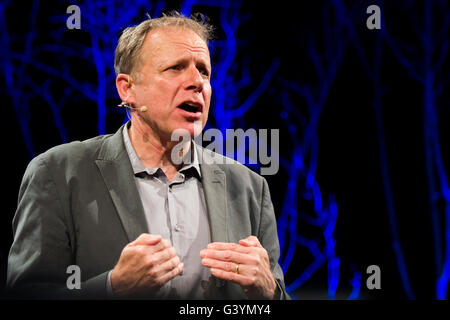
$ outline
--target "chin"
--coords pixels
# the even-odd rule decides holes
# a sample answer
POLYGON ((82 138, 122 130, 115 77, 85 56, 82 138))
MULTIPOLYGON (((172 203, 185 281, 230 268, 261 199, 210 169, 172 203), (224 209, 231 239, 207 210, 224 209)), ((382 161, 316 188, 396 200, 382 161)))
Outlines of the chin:
POLYGON ((201 121, 197 121, 195 122, 190 122, 181 124, 173 129, 172 132, 177 134, 178 135, 183 135, 188 134, 192 139, 201 134, 203 127, 201 121))

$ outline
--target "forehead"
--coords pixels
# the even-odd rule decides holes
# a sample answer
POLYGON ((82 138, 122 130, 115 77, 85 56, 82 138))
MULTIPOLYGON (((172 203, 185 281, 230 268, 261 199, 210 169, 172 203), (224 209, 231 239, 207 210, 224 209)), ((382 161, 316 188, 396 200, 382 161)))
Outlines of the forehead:
POLYGON ((209 51, 206 42, 197 34, 194 31, 187 28, 171 26, 160 27, 150 31, 145 38, 142 50, 142 55, 144 59, 150 59, 165 60, 187 55, 193 55, 200 59, 207 60, 204 62, 210 63, 209 51))

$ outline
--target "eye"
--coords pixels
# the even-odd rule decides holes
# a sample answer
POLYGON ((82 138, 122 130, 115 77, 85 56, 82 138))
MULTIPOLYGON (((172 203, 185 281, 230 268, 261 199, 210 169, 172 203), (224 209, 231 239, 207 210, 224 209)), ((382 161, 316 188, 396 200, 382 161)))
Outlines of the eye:
POLYGON ((178 70, 178 71, 182 69, 182 65, 180 64, 176 64, 178 65, 174 65, 170 67, 169 68, 169 69, 174 70, 178 70))
POLYGON ((210 74, 208 69, 203 67, 199 67, 198 69, 201 74, 206 77, 209 77, 210 75, 210 74))

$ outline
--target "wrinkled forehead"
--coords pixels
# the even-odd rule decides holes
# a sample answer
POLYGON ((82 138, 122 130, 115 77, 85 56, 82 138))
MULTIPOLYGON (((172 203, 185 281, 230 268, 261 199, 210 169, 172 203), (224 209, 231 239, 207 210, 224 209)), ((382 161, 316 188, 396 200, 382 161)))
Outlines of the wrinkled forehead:
POLYGON ((185 27, 168 26, 166 27, 158 27, 148 33, 144 42, 141 53, 143 57, 148 58, 156 57, 161 58, 167 58, 175 55, 186 54, 194 54, 199 57, 205 59, 208 64, 210 63, 210 59, 209 50, 206 41, 204 40, 194 31, 185 27))

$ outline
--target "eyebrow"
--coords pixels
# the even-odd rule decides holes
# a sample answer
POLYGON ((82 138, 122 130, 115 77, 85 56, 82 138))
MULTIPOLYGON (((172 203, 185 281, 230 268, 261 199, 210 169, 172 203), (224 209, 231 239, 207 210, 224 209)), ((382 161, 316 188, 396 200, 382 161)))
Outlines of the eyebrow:
POLYGON ((196 65, 206 69, 209 71, 207 72, 211 72, 211 66, 210 64, 206 64, 202 61, 200 61, 196 63, 196 65))
MULTIPOLYGON (((185 57, 182 57, 178 58, 173 61, 167 61, 163 63, 165 67, 167 65, 172 65, 176 64, 185 63, 190 61, 190 59, 185 57)), ((207 64, 202 58, 201 60, 197 60, 195 63, 196 66, 199 66, 205 68, 210 72, 211 72, 211 66, 208 62, 207 64)))

